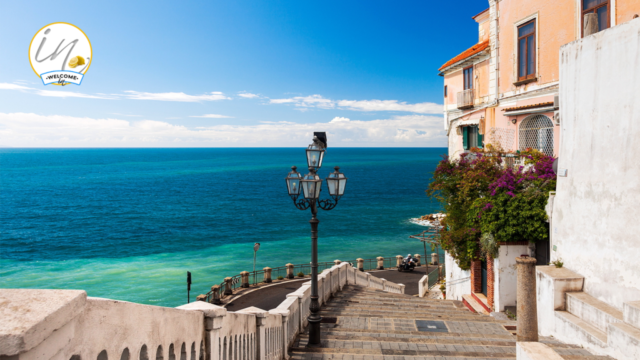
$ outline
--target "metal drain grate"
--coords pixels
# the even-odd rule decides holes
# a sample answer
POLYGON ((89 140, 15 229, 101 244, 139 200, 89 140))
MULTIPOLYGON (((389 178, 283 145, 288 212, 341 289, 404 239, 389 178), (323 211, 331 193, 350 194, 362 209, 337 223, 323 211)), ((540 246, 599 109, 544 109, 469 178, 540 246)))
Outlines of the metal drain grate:
POLYGON ((418 330, 418 331, 427 332, 449 332, 448 329, 443 321, 433 321, 419 320, 415 320, 416 326, 418 330))
POLYGON ((337 324, 337 318, 335 317, 323 317, 321 321, 321 323, 337 324))

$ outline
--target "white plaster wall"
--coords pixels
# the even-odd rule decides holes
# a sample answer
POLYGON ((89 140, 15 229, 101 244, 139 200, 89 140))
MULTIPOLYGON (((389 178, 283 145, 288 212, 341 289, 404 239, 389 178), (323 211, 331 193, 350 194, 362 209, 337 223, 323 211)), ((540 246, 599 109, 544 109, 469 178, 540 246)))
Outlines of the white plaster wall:
POLYGON ((470 270, 462 270, 453 258, 448 252, 445 252, 446 282, 446 298, 454 300, 462 300, 462 295, 471 294, 470 274, 470 270))
POLYGON ((528 245, 500 245, 498 257, 494 261, 494 304, 495 310, 500 312, 504 311, 505 306, 515 306, 517 297, 517 268, 515 259, 522 254, 529 254, 528 245))
POLYGON ((552 259, 562 258, 566 267, 585 277, 585 292, 621 310, 623 302, 640 299, 640 265, 638 258, 640 247, 640 205, 640 162, 637 157, 640 152, 640 19, 636 19, 563 46, 560 52, 560 95, 562 136, 560 149, 559 169, 568 169, 568 177, 559 177, 553 213, 553 238, 557 251, 552 251, 552 259))

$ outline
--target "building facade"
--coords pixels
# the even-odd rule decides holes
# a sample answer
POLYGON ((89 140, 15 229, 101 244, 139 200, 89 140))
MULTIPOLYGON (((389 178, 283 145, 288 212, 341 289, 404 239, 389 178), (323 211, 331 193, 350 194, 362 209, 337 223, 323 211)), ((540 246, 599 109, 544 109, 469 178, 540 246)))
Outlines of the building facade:
POLYGON ((563 1, 517 0, 489 0, 489 8, 472 18, 478 23, 478 43, 445 63, 439 70, 444 79, 444 127, 448 134, 449 156, 455 157, 475 147, 482 148, 488 144, 512 152, 529 148, 535 148, 551 156, 559 156, 560 142, 560 120, 558 114, 559 102, 557 98, 559 90, 559 49, 563 45, 583 37, 584 17, 594 13, 599 31, 633 19, 640 14, 640 0, 567 0, 563 1))
MULTIPOLYGON (((587 35, 630 22, 640 14, 640 0, 488 0, 490 8, 472 17, 478 23, 478 39, 477 43, 445 63, 439 70, 444 79, 444 127, 448 134, 449 158, 455 158, 474 148, 485 148, 490 145, 509 152, 534 148, 562 160, 561 148, 567 151, 566 146, 561 146, 562 138, 572 134, 562 134, 560 65, 561 47, 584 37, 587 27, 587 35)), ((526 253, 537 257, 536 249, 525 243, 503 243, 500 248, 500 256, 496 259, 473 262, 470 270, 462 271, 450 255, 446 255, 447 271, 447 297, 463 301, 471 308, 489 311, 504 311, 515 304, 516 274, 514 270, 514 256, 526 253)), ((553 258, 551 243, 547 243, 537 248, 553 258)), ((570 146, 579 146, 579 142, 572 138, 570 146)), ((630 297, 610 302, 618 304, 630 297)), ((595 76, 596 70, 583 76, 595 76)), ((555 217, 551 237, 553 242, 555 217)))

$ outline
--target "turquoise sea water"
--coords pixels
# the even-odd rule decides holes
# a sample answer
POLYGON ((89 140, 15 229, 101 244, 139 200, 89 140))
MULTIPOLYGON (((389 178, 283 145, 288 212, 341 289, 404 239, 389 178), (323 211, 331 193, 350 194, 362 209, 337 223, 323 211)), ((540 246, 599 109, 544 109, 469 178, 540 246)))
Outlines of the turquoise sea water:
MULTIPOLYGON (((308 263, 310 258, 310 211, 297 210, 286 193, 284 178, 293 164, 302 169, 306 166, 304 148, 241 149, 0 149, 0 288, 86 289, 89 295, 156 305, 177 306, 186 302, 186 271, 193 272, 192 299, 226 277, 253 269, 253 243, 260 242, 257 268, 308 263)), ((329 148, 320 175, 323 179, 337 164, 348 178, 346 194, 334 210, 319 212, 319 260, 350 259, 423 252, 422 243, 408 237, 425 229, 409 222, 410 218, 437 211, 439 207, 424 194, 444 148, 329 148)))

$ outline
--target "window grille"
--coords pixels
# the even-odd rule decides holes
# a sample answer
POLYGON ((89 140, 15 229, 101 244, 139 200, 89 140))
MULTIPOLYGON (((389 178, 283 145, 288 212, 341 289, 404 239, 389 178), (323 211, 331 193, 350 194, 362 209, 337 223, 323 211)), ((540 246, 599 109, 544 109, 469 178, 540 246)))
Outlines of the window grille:
POLYGON ((519 128, 519 150, 523 151, 529 148, 536 149, 550 156, 554 155, 553 123, 553 121, 545 115, 533 115, 523 120, 519 128))

